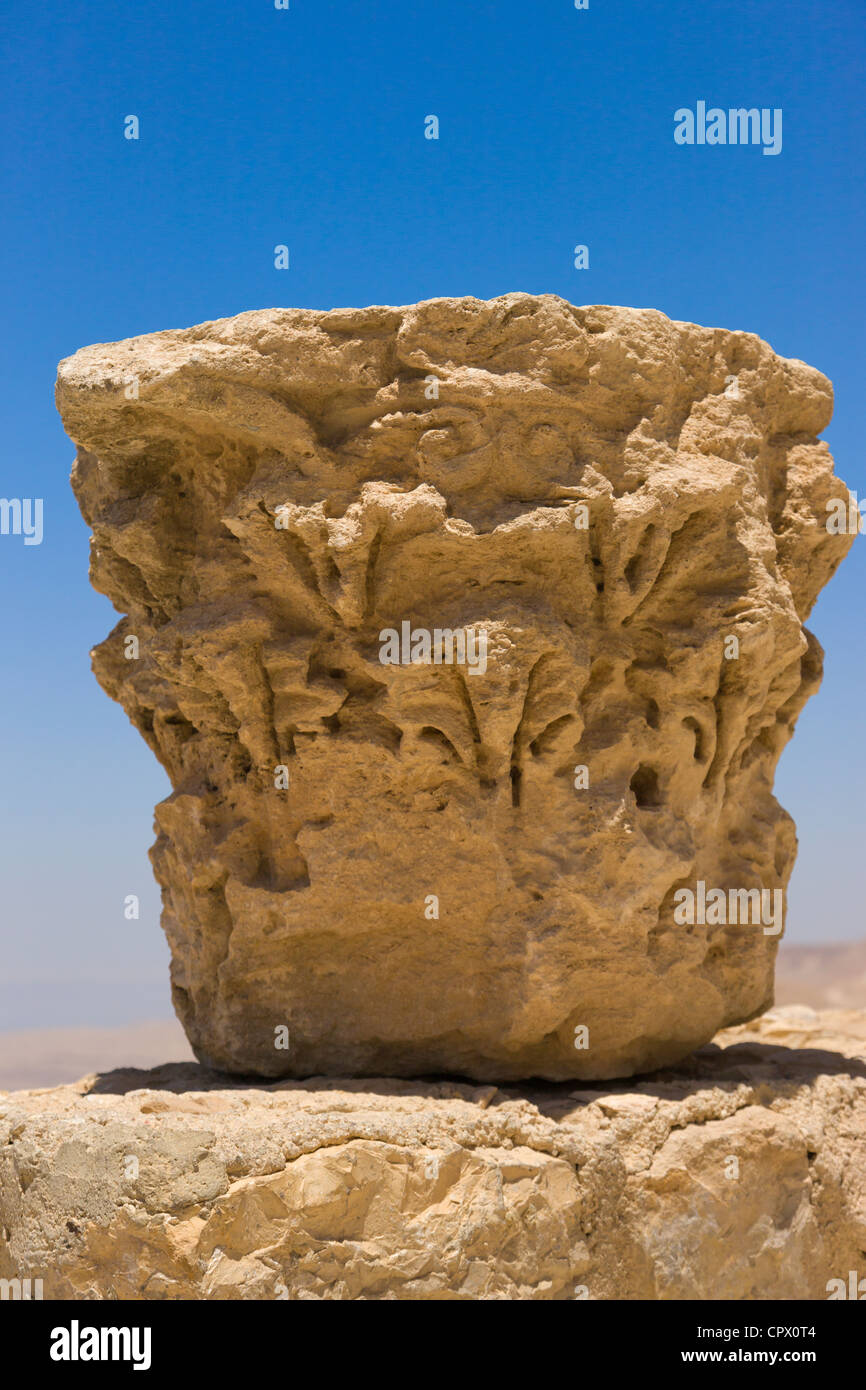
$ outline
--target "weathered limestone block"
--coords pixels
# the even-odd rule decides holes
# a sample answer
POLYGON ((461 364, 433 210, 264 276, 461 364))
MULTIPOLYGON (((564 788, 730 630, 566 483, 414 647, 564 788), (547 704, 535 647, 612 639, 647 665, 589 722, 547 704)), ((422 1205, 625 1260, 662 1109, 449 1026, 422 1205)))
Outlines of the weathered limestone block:
POLYGON ((854 537, 827 530, 827 501, 849 497, 818 434, 831 419, 831 385, 803 362, 781 359, 755 336, 670 321, 658 311, 572 306, 556 296, 511 295, 342 311, 272 310, 82 350, 60 365, 57 403, 78 451, 72 484, 93 534, 92 581, 126 616, 93 655, 96 673, 166 767, 175 791, 156 811, 155 872, 162 887, 175 1005, 198 1056, 213 1067, 268 1075, 457 1073, 481 1080, 618 1076, 668 1063, 769 1005, 784 893, 795 854, 794 825, 771 795, 775 764, 820 676, 822 651, 802 622, 854 537), (734 905, 682 923, 675 915, 701 884, 734 905), (404 624, 417 643, 383 664, 404 624))
POLYGON ((0 1279, 41 1280, 44 1299, 516 1299, 825 1299, 866 1270, 866 1015, 791 1009, 768 1015, 755 1028, 735 1029, 676 1069, 633 1081, 510 1087, 396 1080, 242 1082, 226 1090, 226 1079, 187 1064, 111 1073, 52 1090, 0 1094, 0 1279))

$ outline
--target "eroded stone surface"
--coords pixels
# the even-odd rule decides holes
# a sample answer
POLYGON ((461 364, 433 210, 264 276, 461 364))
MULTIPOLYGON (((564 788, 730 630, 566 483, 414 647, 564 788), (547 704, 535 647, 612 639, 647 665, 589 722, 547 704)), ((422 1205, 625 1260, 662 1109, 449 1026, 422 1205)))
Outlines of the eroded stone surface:
POLYGON ((127 615, 94 654, 95 671, 166 767, 175 791, 156 811, 155 871, 162 887, 176 1008, 199 1058, 217 1067, 269 1075, 458 1073, 478 1079, 607 1077, 666 1064, 770 1004, 777 937, 756 924, 677 926, 673 896, 680 887, 784 891, 796 852, 793 824, 771 795, 775 763, 821 673, 821 649, 801 623, 854 537, 828 534, 826 501, 848 495, 818 434, 831 418, 832 388, 815 369, 777 356, 755 336, 670 321, 657 311, 573 306, 554 296, 512 295, 343 311, 273 310, 82 350, 61 364, 57 403, 78 451, 72 484, 93 534, 92 582, 127 615), (489 641, 485 673, 454 665, 381 665, 379 634, 406 621, 416 629, 471 629, 489 641), (589 788, 575 787, 575 767, 587 767, 589 788), (275 768, 286 767, 289 789, 275 787, 275 768))
POLYGON ((195 1299, 825 1299, 829 1281, 862 1269, 866 1238, 866 1015, 792 1008, 769 1013, 754 1026, 732 1029, 681 1066, 633 1081, 519 1087, 373 1079, 238 1084, 189 1064, 111 1073, 52 1090, 0 1094, 0 1278, 42 1278, 44 1298, 195 1299))

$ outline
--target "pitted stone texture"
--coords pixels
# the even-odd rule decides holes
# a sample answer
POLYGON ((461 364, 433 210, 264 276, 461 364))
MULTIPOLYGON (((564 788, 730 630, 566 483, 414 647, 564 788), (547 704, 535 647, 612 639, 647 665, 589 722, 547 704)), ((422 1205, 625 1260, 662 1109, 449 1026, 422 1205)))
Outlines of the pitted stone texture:
POLYGON ((190 1064, 115 1072, 49 1091, 0 1094, 0 1278, 42 1279, 44 1298, 518 1300, 613 1299, 826 1299, 829 1281, 860 1271, 866 1242, 866 1015, 787 1009, 765 1016, 755 1028, 734 1028, 678 1068, 630 1082, 503 1087, 380 1079, 231 1084, 190 1064))
POLYGON ((273 310, 83 350, 61 364, 57 403, 78 451, 72 484, 93 534, 92 581, 126 616, 94 655, 96 674, 161 759, 175 791, 156 811, 155 872, 162 887, 175 1005, 199 1058, 223 1069, 269 1075, 455 1073, 481 1080, 620 1076, 667 1063, 769 1005, 777 939, 757 925, 675 925, 677 888, 785 889, 796 850, 793 824, 771 795, 775 764, 821 671, 821 649, 801 623, 854 537, 828 534, 826 501, 848 496, 818 435, 832 414, 831 385, 804 363, 779 358, 755 336, 670 321, 657 311, 573 306, 555 296, 512 295, 343 311, 273 310), (404 621, 416 628, 475 628, 490 639, 486 673, 455 665, 381 665, 379 633, 404 621), (289 789, 274 786, 277 767, 288 768, 289 789), (725 659, 728 637, 738 639, 739 659, 725 659), (588 1028, 588 1049, 574 1047, 578 1027, 588 1028))

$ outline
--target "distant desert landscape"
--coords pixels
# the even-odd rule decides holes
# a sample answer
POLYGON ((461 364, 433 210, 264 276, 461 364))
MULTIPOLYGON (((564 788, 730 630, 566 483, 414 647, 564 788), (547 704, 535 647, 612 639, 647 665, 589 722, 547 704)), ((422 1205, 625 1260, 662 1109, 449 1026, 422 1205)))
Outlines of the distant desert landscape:
POLYGON ((44 1088, 68 1083, 93 1073, 109 1071, 123 1066, 149 1068, 163 1063, 195 1060, 182 1028, 176 1019, 159 1019, 134 1022, 122 1027, 95 1027, 37 1028, 0 1032, 0 1090, 44 1088))
POLYGON ((799 1004, 818 1009, 866 1009, 866 941, 826 945, 793 945, 780 947, 776 971, 775 1004, 779 1006, 799 1004))

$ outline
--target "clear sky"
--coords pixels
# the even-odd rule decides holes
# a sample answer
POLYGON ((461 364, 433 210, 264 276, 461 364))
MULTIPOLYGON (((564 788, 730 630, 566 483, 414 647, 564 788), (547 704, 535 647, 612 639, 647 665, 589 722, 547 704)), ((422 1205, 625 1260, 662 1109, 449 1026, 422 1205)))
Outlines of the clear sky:
MULTIPOLYGON (((865 496, 864 431, 864 11, 862 0, 760 0, 741 5, 599 0, 578 11, 571 0, 294 0, 282 11, 270 0, 95 0, 51 6, 8 0, 2 81, 4 327, 0 373, 5 429, 0 496, 44 498, 44 542, 0 535, 3 635, 0 717, 3 748, 0 1028, 112 1022, 171 1014, 158 896, 147 859, 153 805, 169 788, 151 753, 90 675, 88 652, 118 617, 87 582, 88 534, 67 483, 74 452, 52 407, 56 362, 81 346, 277 305, 316 307, 405 303, 441 295, 555 292, 575 302, 653 306, 675 318, 757 332, 779 352, 816 365, 834 381, 837 413, 826 435, 844 481, 865 496), (673 139, 675 109, 707 105, 783 109, 783 146, 773 157, 752 146, 678 146, 673 139), (141 896, 141 920, 124 921, 123 898, 141 896), (290 270, 274 269, 274 245, 290 246, 290 270), (574 269, 574 245, 589 246, 589 269, 574 269), (439 116, 439 141, 424 139, 426 116, 439 116), (124 139, 126 116, 139 117, 140 139, 124 139)), ((776 793, 798 822, 801 852, 790 890, 788 941, 831 941, 866 936, 866 737, 863 726, 865 541, 860 538, 810 620, 827 653, 824 687, 808 706, 781 765, 776 793)))

